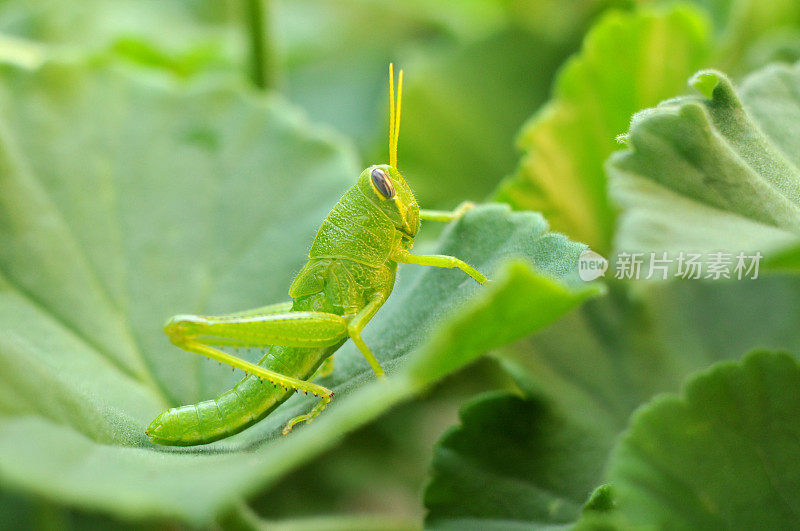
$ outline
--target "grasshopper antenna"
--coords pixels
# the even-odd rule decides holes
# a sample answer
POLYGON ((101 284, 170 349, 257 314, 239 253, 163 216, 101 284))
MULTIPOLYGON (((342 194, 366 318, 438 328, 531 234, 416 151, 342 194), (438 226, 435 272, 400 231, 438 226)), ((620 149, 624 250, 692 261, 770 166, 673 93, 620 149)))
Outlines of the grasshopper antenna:
POLYGON ((399 70, 397 97, 395 102, 394 85, 394 79, 393 64, 390 62, 389 69, 390 84, 389 82, 390 110, 389 139, 389 148, 390 166, 397 169, 397 148, 399 135, 402 97, 403 69, 399 70))

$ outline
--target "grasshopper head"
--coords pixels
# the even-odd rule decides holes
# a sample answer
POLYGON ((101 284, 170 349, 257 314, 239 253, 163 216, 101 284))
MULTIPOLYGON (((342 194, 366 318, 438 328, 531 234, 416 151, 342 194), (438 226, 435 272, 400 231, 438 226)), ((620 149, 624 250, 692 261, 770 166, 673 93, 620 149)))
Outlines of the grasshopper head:
POLYGON ((403 70, 399 71, 397 98, 395 102, 393 66, 390 62, 389 69, 390 121, 389 128, 389 164, 373 165, 365 169, 360 176, 358 185, 363 193, 368 197, 395 223, 395 227, 411 240, 415 238, 420 226, 419 217, 419 207, 411 189, 397 169, 397 145, 399 136, 402 93, 403 70))
POLYGON ((368 166, 359 177, 358 185, 362 192, 390 219, 394 222, 396 229, 413 240, 420 228, 419 215, 419 207, 411 189, 398 170, 390 165, 383 164, 368 166))

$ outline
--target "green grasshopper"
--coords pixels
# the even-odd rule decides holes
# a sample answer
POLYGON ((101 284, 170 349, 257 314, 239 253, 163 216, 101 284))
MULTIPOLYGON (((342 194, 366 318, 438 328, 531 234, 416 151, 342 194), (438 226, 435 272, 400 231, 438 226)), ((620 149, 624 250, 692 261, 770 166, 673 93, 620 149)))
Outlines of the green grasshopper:
POLYGON ((168 320, 164 330, 174 345, 245 371, 247 375, 231 389, 214 399, 161 412, 145 431, 155 444, 187 446, 209 443, 242 431, 262 419, 296 392, 311 393, 322 398, 308 413, 290 419, 282 431, 285 436, 297 423, 313 421, 330 401, 334 392, 311 381, 332 371, 332 355, 350 337, 378 377, 384 377, 384 370, 361 337, 362 330, 387 299, 393 289, 398 263, 460 269, 481 284, 486 282, 484 275, 458 258, 441 255, 415 255, 410 252, 422 220, 449 222, 461 216, 471 205, 466 203, 452 212, 420 210, 412 191, 397 169, 397 147, 400 125, 403 71, 399 71, 396 107, 392 64, 389 69, 390 114, 389 137, 390 164, 368 166, 324 220, 315 237, 308 260, 288 290, 293 301, 222 316, 177 315, 168 320), (265 347, 266 352, 256 365, 224 352, 220 347, 265 347))

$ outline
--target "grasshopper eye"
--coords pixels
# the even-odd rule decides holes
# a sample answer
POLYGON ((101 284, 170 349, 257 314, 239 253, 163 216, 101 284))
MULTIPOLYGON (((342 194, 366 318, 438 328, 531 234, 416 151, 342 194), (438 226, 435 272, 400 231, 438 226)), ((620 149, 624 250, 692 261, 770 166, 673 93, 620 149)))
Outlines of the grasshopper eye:
POLYGON ((371 173, 372 182, 376 189, 387 199, 394 197, 395 193, 394 187, 391 181, 383 170, 379 168, 374 168, 371 173))

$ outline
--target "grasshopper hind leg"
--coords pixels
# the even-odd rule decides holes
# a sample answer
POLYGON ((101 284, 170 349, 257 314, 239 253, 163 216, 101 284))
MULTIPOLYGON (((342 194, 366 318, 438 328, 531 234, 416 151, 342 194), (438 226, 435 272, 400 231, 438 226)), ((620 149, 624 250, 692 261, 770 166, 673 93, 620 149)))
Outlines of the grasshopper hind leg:
MULTIPOLYGON (((299 391, 317 396, 319 400, 308 413, 295 417, 288 421, 282 431, 284 435, 289 433, 294 425, 300 422, 310 422, 319 415, 330 402, 333 395, 333 391, 315 383, 290 377, 250 363, 246 361, 237 359, 237 366, 249 372, 250 376, 216 399, 196 404, 176 407, 163 412, 148 426, 146 433, 155 443, 180 446, 204 444, 235 433, 259 420, 259 414, 249 407, 253 402, 249 400, 248 389, 253 392, 260 391, 259 387, 273 384, 276 390, 271 399, 274 403, 289 390, 299 391), (243 382, 250 382, 250 386, 242 387, 243 382), (258 379, 263 379, 264 383, 258 383, 258 379)), ((212 358, 214 348, 200 345, 192 345, 193 351, 205 350, 204 354, 212 358)))
MULTIPOLYGON (((303 422, 310 422, 320 414, 330 402, 333 395, 333 391, 327 390, 330 394, 326 396, 321 396, 321 399, 308 413, 300 415, 289 420, 282 430, 283 435, 288 434, 296 424, 303 422)), ((311 381, 329 376, 334 371, 334 356, 332 355, 325 360, 309 379, 311 381)))
POLYGON ((328 390, 329 394, 322 396, 320 401, 307 413, 300 415, 289 420, 282 430, 282 435, 287 435, 295 425, 301 422, 310 422, 318 416, 330 402, 334 392, 328 390))
POLYGON ((157 417, 145 431, 155 442, 162 444, 193 445, 206 443, 237 432, 263 417, 270 409, 288 398, 290 390, 314 394, 321 399, 307 414, 291 420, 283 431, 287 433, 297 422, 313 420, 331 400, 332 391, 307 379, 313 369, 298 365, 278 364, 271 368, 265 361, 267 353, 257 365, 226 352, 222 347, 245 348, 269 346, 287 352, 289 361, 304 356, 305 348, 315 352, 331 353, 347 338, 347 323, 341 316, 324 312, 290 311, 291 305, 285 303, 224 316, 179 315, 170 319, 165 326, 165 331, 173 344, 183 349, 221 362, 250 374, 231 390, 221 395, 215 400, 168 410, 157 417))

